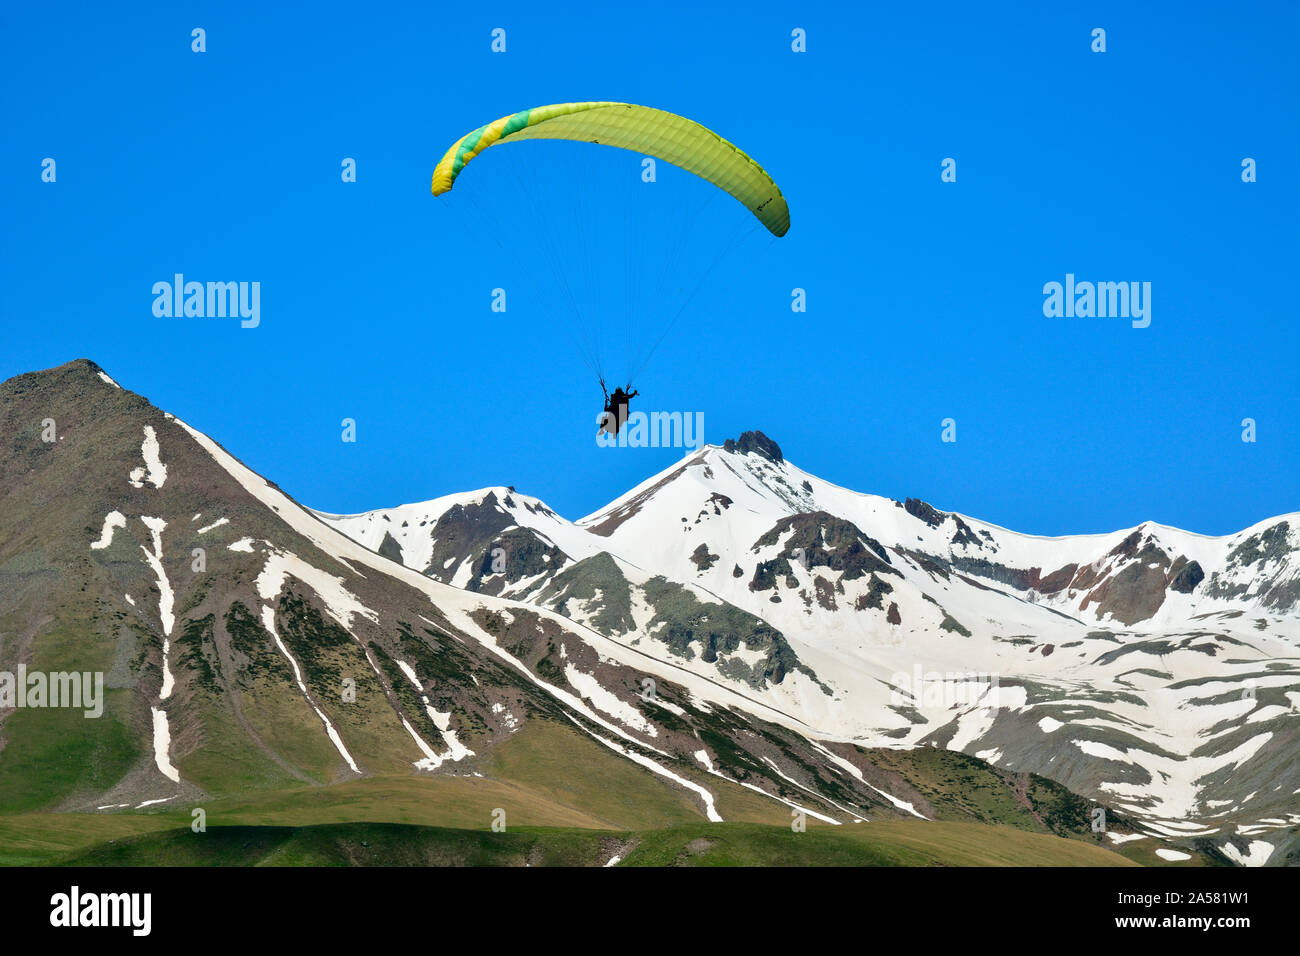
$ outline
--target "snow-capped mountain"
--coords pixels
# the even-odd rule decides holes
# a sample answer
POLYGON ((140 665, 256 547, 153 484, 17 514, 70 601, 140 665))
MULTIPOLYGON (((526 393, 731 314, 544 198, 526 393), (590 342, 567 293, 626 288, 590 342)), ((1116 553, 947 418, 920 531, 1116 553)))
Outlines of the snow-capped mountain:
POLYGON ((839 488, 795 467, 763 433, 749 432, 723 446, 706 446, 588 517, 570 522, 534 498, 500 487, 360 515, 319 517, 368 548, 455 588, 555 611, 631 651, 648 655, 765 706, 767 719, 817 740, 872 747, 931 744, 977 756, 1007 770, 1038 772, 1141 822, 1147 834, 1207 841, 1233 862, 1279 862, 1300 823, 1300 513, 1263 521, 1232 536, 1209 537, 1150 523, 1108 534, 1049 538, 1021 534, 912 499, 902 502, 839 488))
POLYGON ((800 471, 759 433, 697 453, 576 523, 510 488, 497 488, 359 516, 323 516, 304 508, 214 442, 82 360, 0 384, 0 810, 116 812, 387 781, 427 781, 451 825, 482 827, 497 808, 523 823, 607 828, 637 816, 648 827, 687 817, 789 824, 791 812, 836 825, 894 817, 1004 824, 1096 843, 1153 862, 1191 858, 1277 864, 1296 858, 1296 537, 1294 516, 1217 540, 1150 525, 1105 536, 1031 538, 927 505, 855 494, 800 471), (72 672, 105 681, 96 719, 42 697, 11 701, 5 675, 43 675, 49 688, 72 672), (1105 834, 1091 832, 1096 806, 1107 810, 1105 834))
POLYGON ((370 548, 304 508, 201 432, 121 387, 94 363, 81 360, 0 383, 0 674, 100 676, 106 688, 94 720, 61 702, 0 699, 0 811, 62 810, 106 813, 255 799, 269 793, 301 803, 304 789, 341 786, 355 796, 366 781, 427 781, 431 800, 452 825, 484 828, 499 809, 517 823, 544 826, 665 826, 684 817, 789 825, 793 812, 834 826, 897 817, 1001 823, 1075 839, 1090 839, 1087 802, 1063 785, 945 751, 872 748, 846 734, 815 731, 809 721, 840 695, 775 627, 696 583, 669 581, 597 546, 601 537, 508 490, 442 502, 423 541, 416 508, 370 548), (447 556, 486 540, 510 542, 501 588, 447 565, 447 556), (960 775, 996 797, 998 811, 971 804, 948 781, 960 775), (511 508, 538 527, 513 535, 497 518, 511 508), (629 604, 617 607, 618 581, 628 581, 629 604), (440 566, 454 585, 423 573, 440 566), (522 588, 533 601, 507 596, 522 588))

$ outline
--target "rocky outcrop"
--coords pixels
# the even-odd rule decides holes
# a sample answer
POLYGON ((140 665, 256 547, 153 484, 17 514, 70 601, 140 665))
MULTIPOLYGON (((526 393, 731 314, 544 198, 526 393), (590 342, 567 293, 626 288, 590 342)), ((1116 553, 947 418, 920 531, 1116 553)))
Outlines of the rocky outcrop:
POLYGON ((1176 563, 1169 586, 1171 590, 1181 593, 1191 593, 1203 580, 1205 575, 1199 563, 1195 561, 1188 562, 1185 558, 1181 558, 1176 563))
POLYGON ((761 431, 755 430, 743 432, 738 440, 728 439, 723 446, 725 452, 740 454, 756 454, 778 464, 784 461, 781 450, 775 441, 769 438, 761 431))

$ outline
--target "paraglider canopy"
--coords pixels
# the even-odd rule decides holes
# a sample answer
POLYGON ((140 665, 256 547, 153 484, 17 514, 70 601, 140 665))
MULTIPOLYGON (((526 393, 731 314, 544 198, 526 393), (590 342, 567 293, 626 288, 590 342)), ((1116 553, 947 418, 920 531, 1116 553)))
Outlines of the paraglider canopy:
POLYGON ((536 139, 560 139, 612 146, 655 156, 711 182, 740 201, 776 237, 784 236, 790 226, 789 208, 779 188, 766 171, 740 149, 702 125, 678 115, 645 106, 613 102, 589 102, 542 106, 503 117, 464 136, 450 147, 434 171, 431 190, 436 197, 450 191, 463 168, 482 151, 498 143, 536 139))

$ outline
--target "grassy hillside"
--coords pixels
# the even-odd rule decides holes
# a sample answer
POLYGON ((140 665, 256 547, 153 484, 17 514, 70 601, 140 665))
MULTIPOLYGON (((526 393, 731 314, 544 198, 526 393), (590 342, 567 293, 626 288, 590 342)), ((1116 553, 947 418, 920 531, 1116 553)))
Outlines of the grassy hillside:
POLYGON ((837 828, 817 827, 795 834, 787 828, 749 824, 699 824, 652 831, 603 831, 571 828, 521 829, 503 832, 387 824, 339 824, 303 827, 220 827, 198 835, 186 829, 125 837, 50 860, 55 864, 85 866, 192 865, 373 866, 520 865, 598 866, 620 854, 622 866, 688 866, 934 866, 1104 866, 1137 865, 1117 855, 1076 841, 975 824, 893 821, 837 828))
POLYGON ((882 819, 836 827, 810 820, 807 833, 792 832, 788 807, 704 772, 687 775, 711 788, 728 824, 705 824, 699 803, 681 788, 625 760, 571 727, 544 720, 529 723, 499 747, 482 776, 396 774, 356 779, 328 786, 303 783, 283 789, 124 813, 19 813, 0 815, 0 865, 523 865, 602 865, 616 854, 624 865, 905 865, 1134 865, 1128 856, 1160 864, 1150 853, 1133 849, 1122 855, 1068 830, 1052 835, 1034 810, 1035 799, 1012 799, 997 773, 973 758, 928 751, 892 752, 895 787, 914 785, 945 820, 882 819), (207 833, 191 832, 191 811, 198 806, 206 813, 207 833), (491 832, 493 814, 505 811, 506 833, 491 832))

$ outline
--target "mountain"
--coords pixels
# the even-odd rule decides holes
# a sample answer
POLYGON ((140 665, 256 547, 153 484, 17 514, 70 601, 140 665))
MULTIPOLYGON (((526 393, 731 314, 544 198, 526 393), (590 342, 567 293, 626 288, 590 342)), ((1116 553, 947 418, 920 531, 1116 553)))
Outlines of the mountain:
POLYGON ((459 862, 495 824, 553 828, 522 842, 501 832, 493 860, 564 862, 581 845, 583 861, 603 863, 655 847, 713 845, 691 827, 724 821, 752 824, 775 837, 749 840, 743 858, 770 862, 793 819, 845 834, 863 820, 873 825, 854 836, 819 836, 806 849, 836 845, 825 859, 866 862, 1127 862, 1095 844, 1084 799, 1045 777, 991 767, 979 759, 935 748, 901 750, 815 734, 784 710, 782 692, 796 682, 821 696, 830 688, 775 627, 691 582, 657 581, 595 546, 575 557, 576 542, 600 539, 509 491, 442 503, 437 537, 394 532, 370 548, 303 507, 200 432, 120 386, 92 361, 80 360, 0 384, 0 825, 10 836, 8 862, 120 860, 126 852, 175 861, 183 851, 208 862, 236 860, 252 826, 282 852, 285 833, 337 840, 348 857, 364 856, 361 824, 425 827, 416 841, 428 857, 459 862), (547 588, 602 587, 601 575, 637 582, 632 616, 647 614, 649 593, 687 650, 709 629, 724 666, 716 672, 661 649, 656 640, 619 641, 619 622, 586 621, 547 588), (426 572, 455 552, 474 552, 483 533, 511 543, 505 577, 536 592, 536 602, 510 597, 511 587, 439 581, 426 572), (539 532, 483 531, 502 511, 518 508, 540 527, 573 536, 563 555, 539 532), (231 857, 176 839, 198 813, 231 843, 231 857), (944 821, 963 826, 960 848, 938 849, 908 828, 944 821), (1006 825, 1040 842, 1007 841, 1006 825))
POLYGON ((703 450, 578 523, 506 487, 358 516, 328 516, 307 510, 208 437, 119 385, 91 361, 81 360, 0 383, 0 825, 10 836, 7 861, 160 859, 207 851, 206 861, 246 862, 312 845, 360 861, 373 837, 433 860, 472 862, 492 826, 552 828, 524 840, 501 832, 483 861, 552 862, 685 859, 717 841, 710 824, 752 824, 738 857, 769 864, 801 817, 819 834, 796 858, 866 862, 1282 863, 1295 860, 1295 524, 1279 518, 1230 539, 1207 539, 1153 526, 1084 539, 1032 539, 927 506, 854 494, 800 472, 761 434, 703 450), (222 840, 199 852, 182 834, 199 811, 222 840), (917 689, 907 685, 917 668, 956 676, 917 689), (78 677, 104 694, 66 699, 78 677), (915 828, 961 836, 945 850, 915 828), (1091 829, 1098 805, 1107 811, 1105 836, 1091 829))
POLYGON ((1271 519, 1226 537, 1209 537, 1151 523, 1107 534, 1049 538, 1021 534, 913 499, 900 501, 849 491, 800 470, 762 432, 747 432, 738 440, 702 448, 586 518, 570 523, 537 499, 500 487, 357 515, 319 517, 362 544, 436 581, 556 612, 632 650, 649 655, 747 698, 766 718, 827 748, 936 746, 979 757, 1006 771, 1041 774, 1138 823, 1138 832, 1204 848, 1238 864, 1296 861, 1300 761, 1294 760, 1300 723, 1300 513, 1271 519))

